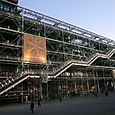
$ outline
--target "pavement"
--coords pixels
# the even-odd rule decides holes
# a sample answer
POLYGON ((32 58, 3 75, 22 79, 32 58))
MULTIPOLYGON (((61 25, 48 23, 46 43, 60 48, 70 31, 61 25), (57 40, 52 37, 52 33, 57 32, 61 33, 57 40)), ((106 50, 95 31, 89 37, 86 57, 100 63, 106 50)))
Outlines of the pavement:
POLYGON ((109 92, 109 96, 105 96, 104 94, 99 94, 98 97, 97 97, 93 95, 82 96, 78 96, 73 98, 70 98, 62 99, 62 102, 58 101, 60 100, 55 100, 48 102, 42 102, 41 106, 38 106, 36 102, 35 104, 34 113, 31 112, 29 108, 29 104, 15 104, 3 106, 0 106, 0 115, 115 115, 115 92, 109 92))

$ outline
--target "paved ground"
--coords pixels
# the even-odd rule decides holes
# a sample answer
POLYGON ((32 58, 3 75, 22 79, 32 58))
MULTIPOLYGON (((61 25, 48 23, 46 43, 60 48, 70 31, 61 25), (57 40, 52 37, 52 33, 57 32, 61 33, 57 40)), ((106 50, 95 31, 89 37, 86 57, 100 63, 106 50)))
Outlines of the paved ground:
MULTIPOLYGON (((115 115, 115 92, 111 92, 108 97, 106 97, 102 94, 97 97, 91 95, 85 96, 81 96, 66 100, 62 100, 61 104, 58 100, 46 103, 42 103, 42 106, 40 107, 37 106, 37 104, 35 104, 34 112, 33 115, 115 115)), ((29 109, 29 105, 27 104, 21 104, 19 105, 12 105, 4 106, 0 107, 0 115, 30 115, 32 114, 30 110, 29 109)))

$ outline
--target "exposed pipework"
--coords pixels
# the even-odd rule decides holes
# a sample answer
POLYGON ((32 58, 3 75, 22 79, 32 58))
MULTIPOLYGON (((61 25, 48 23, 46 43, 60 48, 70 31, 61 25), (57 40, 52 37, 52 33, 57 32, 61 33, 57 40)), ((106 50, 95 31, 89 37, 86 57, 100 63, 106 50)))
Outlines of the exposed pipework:
POLYGON ((18 4, 19 0, 3 0, 1 1, 5 1, 8 2, 6 1, 13 3, 14 4, 18 4))

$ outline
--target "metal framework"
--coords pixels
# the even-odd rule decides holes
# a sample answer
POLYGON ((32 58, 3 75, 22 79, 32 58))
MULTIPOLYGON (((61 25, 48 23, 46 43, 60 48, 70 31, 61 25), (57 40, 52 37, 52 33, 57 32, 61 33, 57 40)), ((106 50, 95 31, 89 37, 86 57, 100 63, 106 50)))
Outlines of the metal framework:
MULTIPOLYGON (((109 83, 110 87, 114 87, 110 84, 115 84, 114 80, 115 74, 114 76, 115 64, 115 41, 78 27, 56 19, 34 11, 18 6, 1 1, 0 2, 0 66, 1 70, 0 77, 1 82, 0 95, 9 95, 10 89, 14 88, 15 93, 15 86, 19 86, 19 88, 25 88, 25 95, 27 95, 27 87, 23 86, 28 84, 27 81, 33 83, 34 91, 28 91, 30 94, 37 95, 39 91, 41 97, 46 95, 48 98, 48 90, 54 90, 52 86, 53 85, 57 86, 59 91, 64 91, 62 92, 69 91, 73 92, 73 88, 76 93, 77 90, 90 92, 92 85, 96 84, 98 92, 106 88, 109 83), (24 40, 24 33, 28 33, 36 36, 40 36, 46 39, 47 64, 34 63, 30 62, 26 62, 22 61, 23 54, 24 40), (47 87, 45 91, 42 95, 41 91, 43 87, 47 87), (46 82, 46 86, 41 86, 42 82, 46 82), (38 83, 33 80, 38 79, 38 83), (12 67, 13 71, 9 68, 12 67), (9 69, 3 69, 7 67, 9 69), (32 77, 33 81, 30 80, 32 77), (8 71, 7 73, 3 71, 8 71), (38 89, 38 84, 40 85, 38 89), (49 89, 49 85, 51 85, 49 89)), ((24 90, 21 94, 22 95, 24 94, 24 90)), ((16 95, 20 95, 19 91, 18 94, 16 95)), ((28 86, 29 87, 30 83, 28 86)))

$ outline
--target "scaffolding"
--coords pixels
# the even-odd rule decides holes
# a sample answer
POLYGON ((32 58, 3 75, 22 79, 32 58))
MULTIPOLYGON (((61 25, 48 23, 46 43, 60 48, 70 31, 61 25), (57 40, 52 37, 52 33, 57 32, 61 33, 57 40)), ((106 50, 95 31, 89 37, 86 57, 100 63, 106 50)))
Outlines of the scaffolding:
MULTIPOLYGON (((86 94, 91 92, 92 87, 96 86, 98 92, 103 92, 107 86, 111 90, 113 90, 115 82, 114 81, 115 59, 115 41, 89 31, 78 27, 48 16, 10 3, 4 1, 0 1, 0 84, 0 95, 6 96, 10 95, 25 96, 29 96, 34 99, 39 97, 38 92, 41 98, 46 97, 48 98, 52 96, 57 97, 62 94, 65 96, 78 94, 82 94, 82 93, 86 94), (44 38, 46 41, 46 53, 47 63, 43 64, 43 63, 28 62, 23 60, 24 55, 23 50, 24 52, 24 37, 25 33, 32 36, 44 38), (52 92, 52 91, 58 91, 53 95, 52 92), (16 92, 17 88, 19 92, 16 92), (55 87, 51 86, 55 85, 55 87), (10 90, 13 89, 13 91, 10 90)), ((37 53, 34 50, 33 53, 37 53)))

